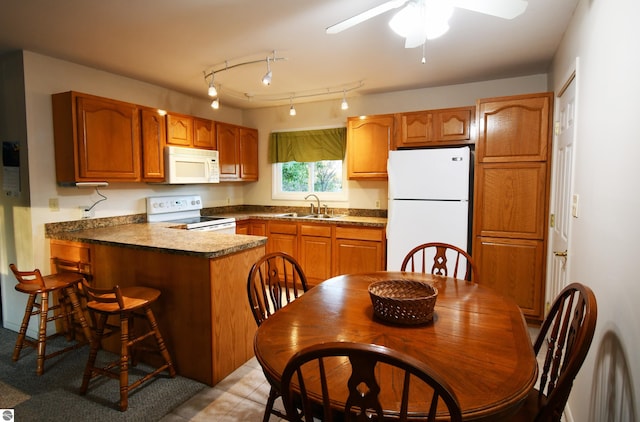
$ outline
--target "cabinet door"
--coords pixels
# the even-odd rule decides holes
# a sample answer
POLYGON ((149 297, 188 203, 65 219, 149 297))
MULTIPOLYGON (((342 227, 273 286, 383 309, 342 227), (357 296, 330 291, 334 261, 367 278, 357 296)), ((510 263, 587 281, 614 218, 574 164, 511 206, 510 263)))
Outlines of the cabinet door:
POLYGON ((93 252, 92 245, 78 242, 50 239, 50 254, 52 261, 51 266, 52 272, 56 272, 56 267, 53 261, 54 258, 59 258, 66 261, 81 263, 82 273, 89 276, 93 276, 93 269, 92 265, 93 261, 93 252))
POLYGON ((478 102, 479 118, 478 122, 479 128, 477 155, 478 162, 546 161, 548 157, 549 144, 551 128, 551 108, 552 94, 521 96, 504 99, 504 98, 482 100, 478 102))
POLYGON ((292 256, 296 259, 298 258, 297 231, 297 223, 291 222, 292 223, 275 221, 270 221, 268 225, 268 233, 267 250, 269 253, 274 252, 284 252, 292 256))
POLYGON ((332 272, 331 269, 332 250, 331 229, 331 225, 322 225, 300 224, 300 235, 299 262, 303 269, 310 285, 314 286, 331 277, 332 272))
POLYGON ((166 117, 160 114, 154 109, 143 109, 141 111, 142 163, 142 179, 146 181, 163 181, 165 177, 164 168, 164 156, 163 151, 166 140, 166 117))
POLYGON ((439 145, 450 145, 471 143, 471 130, 474 112, 474 107, 468 107, 464 108, 436 110, 433 113, 433 142, 439 145))
POLYGON ((394 115, 382 115, 363 118, 348 118, 347 143, 347 170, 349 179, 360 179, 387 180, 387 163, 388 153, 394 128, 394 115))
POLYGON ((239 130, 239 147, 240 169, 240 179, 244 181, 258 181, 258 131, 255 129, 241 127, 239 130))
POLYGON ((78 175, 78 180, 111 180, 140 181, 140 137, 139 112, 136 105, 92 97, 77 96, 77 103, 78 175))
POLYGON ((219 155, 220 175, 220 180, 240 180, 240 174, 239 139, 239 127, 232 125, 218 122, 216 125, 216 136, 219 155))
POLYGON ((408 147, 408 148, 427 145, 430 143, 433 137, 433 117, 432 113, 425 111, 418 112, 402 113, 400 116, 400 138, 397 144, 398 147, 408 147))
POLYGON ((478 268, 481 283, 514 299, 521 308, 526 317, 533 320, 541 320, 543 316, 542 304, 544 266, 544 242, 540 240, 508 239, 504 238, 478 237, 473 247, 473 256, 478 268))
POLYGON ((362 272, 367 272, 384 270, 385 240, 384 229, 380 228, 343 227, 338 226, 335 230, 335 238, 333 250, 333 275, 362 272))
POLYGON ((215 122, 205 119, 195 118, 193 119, 194 129, 193 146, 198 148, 211 149, 216 149, 215 134, 215 122))
POLYGON ((174 114, 167 114, 167 144, 172 145, 188 147, 193 146, 193 134, 194 130, 193 128, 194 122, 193 117, 184 115, 174 114))
POLYGON ((534 239, 543 239, 546 233, 547 187, 547 163, 525 162, 501 163, 484 164, 476 169, 475 219, 474 224, 477 236, 486 236, 534 239))
POLYGON ((250 226, 249 221, 236 221, 236 234, 240 234, 247 235, 249 234, 250 226))
POLYGON ((265 222, 255 221, 251 221, 250 223, 250 227, 249 234, 259 236, 267 236, 267 231, 266 226, 267 226, 265 222))

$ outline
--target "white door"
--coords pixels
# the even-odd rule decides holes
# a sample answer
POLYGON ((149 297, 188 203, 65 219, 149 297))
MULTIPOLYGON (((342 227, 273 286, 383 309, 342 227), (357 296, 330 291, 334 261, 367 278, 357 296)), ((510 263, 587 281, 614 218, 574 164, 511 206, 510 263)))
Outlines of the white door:
POLYGON ((558 116, 559 120, 555 122, 555 131, 556 139, 553 155, 554 162, 553 187, 554 198, 552 207, 551 252, 551 270, 546 291, 546 310, 548 310, 551 304, 559 292, 568 284, 567 279, 568 269, 570 262, 569 239, 572 218, 578 218, 578 196, 573 194, 573 171, 575 155, 576 85, 575 74, 573 74, 560 94, 557 102, 559 111, 558 116))

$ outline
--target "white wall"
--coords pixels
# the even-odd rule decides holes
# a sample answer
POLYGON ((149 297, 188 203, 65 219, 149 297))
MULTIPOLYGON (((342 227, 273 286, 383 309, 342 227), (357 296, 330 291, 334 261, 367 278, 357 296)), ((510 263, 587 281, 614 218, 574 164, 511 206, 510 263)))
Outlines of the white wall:
MULTIPOLYGON (((264 204, 302 206, 307 204, 301 195, 300 201, 271 200, 272 177, 271 166, 267 159, 268 143, 269 134, 273 131, 296 130, 345 126, 347 116, 368 115, 475 105, 477 99, 491 97, 548 91, 546 75, 534 75, 526 77, 506 79, 397 92, 394 93, 348 97, 349 109, 344 111, 340 109, 341 100, 325 101, 296 105, 297 116, 289 116, 289 105, 246 111, 245 116, 245 124, 259 129, 260 143, 259 157, 260 161, 260 181, 249 185, 245 188, 245 202, 253 204, 264 204)), ((370 209, 375 208, 375 202, 379 199, 382 208, 386 208, 387 194, 387 181, 348 181, 349 198, 348 202, 338 202, 324 201, 331 207, 361 208, 370 209)))
POLYGON ((552 82, 557 90, 578 58, 578 104, 575 191, 579 196, 580 210, 578 218, 573 220, 569 251, 571 261, 569 279, 589 285, 595 292, 598 303, 598 320, 596 334, 586 361, 573 387, 569 405, 573 421, 634 421, 638 419, 637 406, 640 401, 640 361, 637 356, 640 345, 640 286, 637 267, 640 233, 638 214, 640 207, 640 167, 637 160, 640 155, 640 136, 635 125, 639 115, 640 81, 640 57, 637 53, 636 41, 640 38, 640 3, 635 0, 581 0, 553 63, 552 82))

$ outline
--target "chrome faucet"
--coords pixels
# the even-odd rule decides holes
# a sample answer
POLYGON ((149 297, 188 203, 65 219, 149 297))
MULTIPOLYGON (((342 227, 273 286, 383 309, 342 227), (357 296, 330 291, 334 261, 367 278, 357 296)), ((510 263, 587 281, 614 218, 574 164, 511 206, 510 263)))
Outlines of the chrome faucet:
MULTIPOLYGON (((320 201, 316 194, 308 194, 304 199, 306 200, 311 197, 313 197, 316 199, 317 203, 317 212, 320 213, 320 201)), ((314 214, 314 204, 312 203, 310 204, 311 214, 314 214)))

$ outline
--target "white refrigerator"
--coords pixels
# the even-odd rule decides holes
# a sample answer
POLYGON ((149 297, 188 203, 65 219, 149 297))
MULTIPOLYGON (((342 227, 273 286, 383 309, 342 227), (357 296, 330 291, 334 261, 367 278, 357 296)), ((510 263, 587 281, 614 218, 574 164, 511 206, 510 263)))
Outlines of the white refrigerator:
POLYGON ((387 271, 398 271, 405 256, 414 247, 426 242, 445 242, 467 250, 469 222, 469 211, 471 152, 468 146, 458 148, 446 148, 390 151, 388 161, 388 193, 389 197, 387 231, 387 271))

